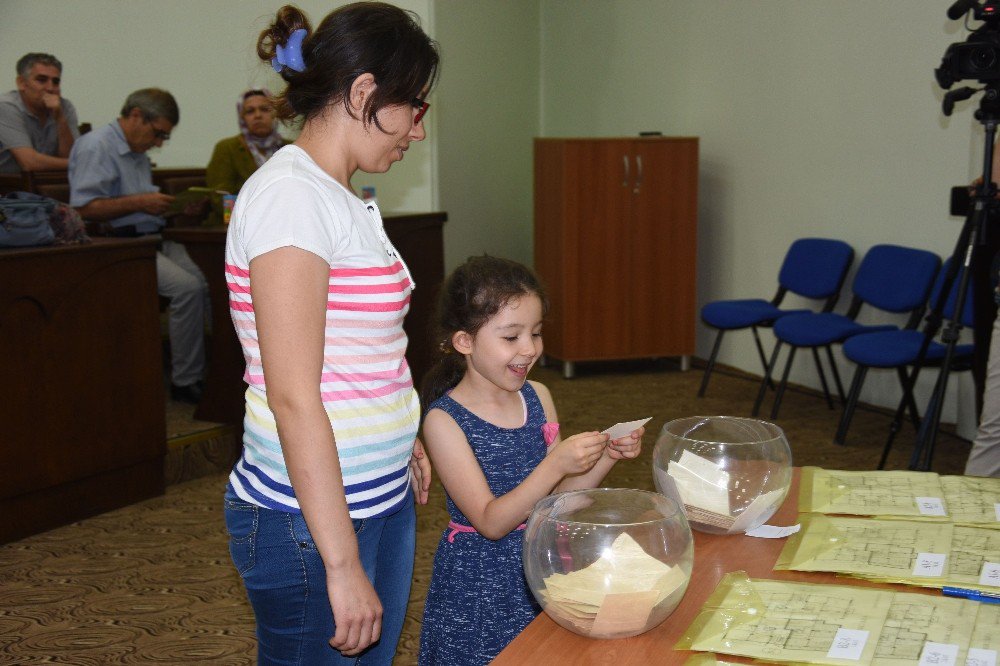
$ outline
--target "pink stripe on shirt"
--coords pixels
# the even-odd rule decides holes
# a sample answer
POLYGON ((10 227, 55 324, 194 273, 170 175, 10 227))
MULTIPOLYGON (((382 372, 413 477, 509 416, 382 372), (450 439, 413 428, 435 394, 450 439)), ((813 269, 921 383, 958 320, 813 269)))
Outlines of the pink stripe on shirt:
POLYGON ((405 299, 385 302, 362 302, 328 301, 327 310, 335 310, 365 312, 394 312, 403 310, 410 302, 409 295, 405 299))
POLYGON ((395 370, 390 370, 361 373, 346 373, 336 372, 322 373, 321 378, 321 382, 326 383, 341 381, 342 382, 366 382, 374 380, 397 380, 405 374, 405 363, 401 367, 395 370))
POLYGON ((412 382, 392 382, 380 387, 364 390, 327 391, 321 392, 321 397, 324 402, 333 401, 341 401, 361 398, 382 397, 401 391, 408 391, 412 390, 412 382))
POLYGON ((405 279, 394 283, 385 283, 364 285, 356 284, 331 284, 327 293, 334 294, 364 294, 387 293, 397 293, 405 291, 409 285, 409 281, 405 279))
POLYGON ((249 269, 243 269, 236 265, 229 263, 225 263, 225 269, 226 273, 234 276, 239 277, 249 278, 250 274, 249 269))
POLYGON ((402 264, 398 261, 387 267, 382 267, 378 266, 370 267, 338 268, 331 268, 330 273, 331 278, 383 276, 385 275, 394 276, 402 270, 402 264))

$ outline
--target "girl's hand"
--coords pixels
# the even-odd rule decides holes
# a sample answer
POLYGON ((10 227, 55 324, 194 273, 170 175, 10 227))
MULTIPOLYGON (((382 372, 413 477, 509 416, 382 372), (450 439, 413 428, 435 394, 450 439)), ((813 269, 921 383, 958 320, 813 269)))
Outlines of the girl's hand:
POLYGON ((410 461, 411 472, 413 476, 412 481, 412 488, 416 502, 422 505, 426 505, 428 501, 428 496, 432 477, 431 464, 425 453, 421 440, 417 437, 414 442, 413 451, 410 461))
POLYGON ((644 427, 640 427, 628 435, 612 441, 606 449, 609 458, 616 460, 625 459, 633 459, 639 456, 641 452, 641 439, 644 433, 644 427))
POLYGON ((554 456, 564 475, 585 473, 590 470, 603 454, 608 441, 607 433, 590 432, 575 435, 557 444, 555 448, 550 455, 554 456))

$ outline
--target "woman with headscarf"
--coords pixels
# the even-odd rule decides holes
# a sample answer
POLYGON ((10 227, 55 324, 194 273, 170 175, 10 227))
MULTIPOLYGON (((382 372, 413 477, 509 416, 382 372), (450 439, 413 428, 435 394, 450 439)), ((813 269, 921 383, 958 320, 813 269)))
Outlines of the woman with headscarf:
MULTIPOLYGON (((278 132, 275 112, 271 99, 271 93, 264 89, 252 89, 241 94, 237 103, 237 108, 240 134, 220 141, 216 145, 206 171, 206 185, 210 188, 223 191, 234 195, 238 193, 244 182, 278 150, 287 142, 278 132)), ((206 224, 223 224, 221 200, 213 196, 213 209, 206 224)))

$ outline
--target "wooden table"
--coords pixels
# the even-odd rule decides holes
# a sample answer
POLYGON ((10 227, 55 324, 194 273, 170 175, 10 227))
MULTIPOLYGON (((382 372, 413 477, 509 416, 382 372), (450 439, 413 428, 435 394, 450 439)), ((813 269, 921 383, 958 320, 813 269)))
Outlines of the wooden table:
MULTIPOLYGON (((753 578, 766 578, 791 581, 874 587, 940 594, 936 591, 910 586, 882 584, 821 573, 782 571, 772 571, 772 567, 787 540, 754 538, 742 535, 720 536, 694 531, 695 551, 692 578, 681 604, 662 624, 646 633, 632 638, 609 640, 592 639, 577 635, 559 626, 543 612, 492 662, 496 666, 523 666, 527 664, 543 664, 547 666, 605 664, 617 666, 641 666, 681 664, 695 653, 683 650, 675 650, 674 646, 699 612, 705 601, 726 573, 743 570, 753 578)), ((800 470, 796 467, 789 496, 768 524, 791 525, 797 521, 797 511, 800 470)), ((753 663, 747 659, 725 656, 726 661, 753 663)))
MULTIPOLYGON (((212 334, 208 344, 204 395, 194 414, 195 419, 240 425, 243 421, 245 384, 243 380, 245 361, 230 317, 227 286, 224 271, 226 227, 194 227, 164 229, 163 237, 183 244, 208 281, 211 302, 212 334)), ((407 356, 416 385, 433 361, 433 348, 429 331, 438 287, 443 279, 444 269, 442 227, 447 218, 446 212, 385 216, 384 221, 385 231, 412 272, 417 287, 413 293, 409 312, 404 325, 409 341, 407 356)))
POLYGON ((162 353, 155 270, 155 238, 131 239, 95 239, 91 244, 0 250, 0 347, 4 354, 0 367, 0 385, 6 389, 0 408, 0 544, 164 493, 166 442, 162 353))

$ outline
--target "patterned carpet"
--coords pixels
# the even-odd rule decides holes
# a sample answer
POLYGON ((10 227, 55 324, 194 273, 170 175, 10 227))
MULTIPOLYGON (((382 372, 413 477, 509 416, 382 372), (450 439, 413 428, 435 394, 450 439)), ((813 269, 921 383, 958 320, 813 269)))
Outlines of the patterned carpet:
MULTIPOLYGON (((167 495, 0 547, 0 664, 72 664, 76 666, 119 664, 250 664, 254 662, 253 618, 237 575, 230 563, 221 514, 221 497, 226 475, 218 473, 168 487, 167 495)), ((603 485, 652 489, 649 458, 659 429, 669 419, 698 414, 748 415, 756 392, 757 380, 734 373, 719 373, 713 379, 707 398, 695 398, 701 372, 679 372, 671 362, 581 365, 576 378, 567 382, 553 368, 537 368, 532 377, 547 384, 555 396, 565 434, 606 427, 618 422, 651 416, 642 458, 617 465, 603 485)), ((838 416, 814 393, 793 390, 786 395, 779 424, 786 430, 796 465, 817 465, 833 469, 872 469, 876 464, 887 432, 889 416, 877 410, 858 410, 845 448, 831 443, 838 416)), ((434 485, 430 504, 418 511, 417 559, 410 608, 395 664, 415 664, 423 600, 429 581, 433 550, 447 519, 440 486, 434 485)), ((961 474, 969 443, 942 432, 933 470, 943 474, 961 474)), ((905 468, 913 438, 912 426, 905 426, 888 468, 905 468)))

